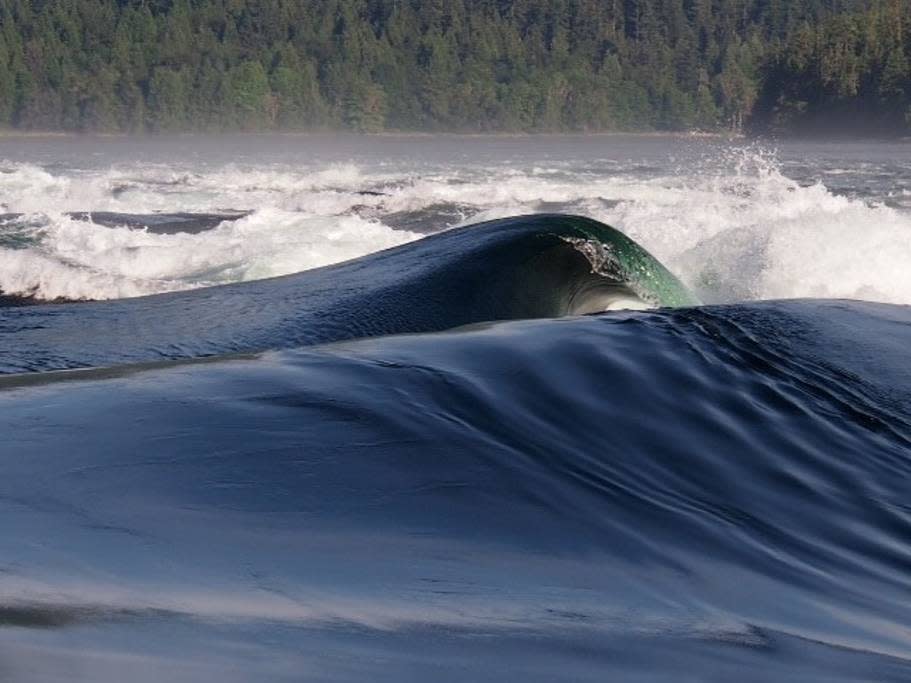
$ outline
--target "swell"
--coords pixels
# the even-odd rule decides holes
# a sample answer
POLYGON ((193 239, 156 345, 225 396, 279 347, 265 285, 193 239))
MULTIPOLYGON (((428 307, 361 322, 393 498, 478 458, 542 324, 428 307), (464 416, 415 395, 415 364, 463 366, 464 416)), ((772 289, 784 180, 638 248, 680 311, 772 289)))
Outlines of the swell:
POLYGON ((1 309, 0 317, 0 354, 5 372, 60 369, 257 351, 387 334, 436 331, 484 321, 552 317, 605 310, 618 301, 632 300, 652 305, 688 305, 696 302, 675 277, 640 247, 614 229, 587 218, 558 215, 538 215, 493 221, 443 233, 346 263, 282 278, 119 301, 1 309))
POLYGON ((723 660, 760 667, 783 666, 796 679, 900 680, 908 674, 911 558, 911 512, 905 499, 911 474, 911 377, 898 373, 911 333, 908 309, 889 306, 805 301, 642 312, 494 324, 442 334, 400 336, 273 353, 256 358, 134 370, 0 392, 0 425, 9 436, 2 457, 0 548, 12 571, 0 579, 7 618, 39 628, 68 628, 60 614, 88 614, 117 632, 178 611, 205 624, 239 619, 257 634, 276 620, 315 629, 415 634, 425 629, 456 648, 498 649, 504 634, 531 631, 546 652, 558 641, 600 657, 617 637, 631 647, 624 666, 652 680, 676 680, 678 659, 694 658, 702 675, 723 660), (21 544, 23 530, 41 534, 43 544, 21 544), (678 652, 673 658, 654 657, 658 646, 678 652), (452 633, 486 635, 467 643, 452 633))

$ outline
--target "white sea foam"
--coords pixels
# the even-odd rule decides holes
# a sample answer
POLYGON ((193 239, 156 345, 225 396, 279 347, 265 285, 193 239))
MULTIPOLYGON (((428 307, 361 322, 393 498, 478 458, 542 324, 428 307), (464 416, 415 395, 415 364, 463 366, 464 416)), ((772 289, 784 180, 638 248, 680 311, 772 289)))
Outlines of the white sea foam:
POLYGON ((0 290, 49 298, 113 298, 274 276, 345 260, 416 238, 414 233, 394 229, 397 216, 442 207, 453 208, 436 228, 504 216, 542 211, 561 211, 585 214, 614 225, 644 245, 708 301, 803 297, 843 297, 911 304, 911 216, 903 206, 910 193, 905 184, 882 190, 882 197, 853 198, 834 193, 817 179, 831 177, 850 183, 852 168, 843 161, 799 182, 787 176, 773 154, 752 146, 707 154, 669 155, 662 164, 644 165, 614 158, 584 164, 569 158, 549 158, 535 162, 473 163, 470 156, 424 168, 403 162, 367 165, 350 162, 208 166, 204 164, 147 165, 130 164, 68 171, 21 162, 0 162, 0 210, 30 214, 27 218, 0 225, 0 290), (135 213, 226 210, 252 210, 252 215, 201 234, 158 235, 135 229, 105 227, 65 217, 62 212, 91 210, 135 213))
POLYGON ((689 181, 678 189, 661 188, 651 200, 624 202, 599 217, 622 226, 708 300, 727 300, 811 297, 864 299, 895 303, 911 303, 911 273, 906 265, 911 257, 911 215, 877 203, 835 195, 819 182, 805 187, 783 175, 768 158, 751 157, 752 167, 741 168, 737 174, 702 183, 689 181))
POLYGON ((237 221, 226 221, 213 230, 196 234, 163 235, 122 227, 109 228, 61 215, 30 217, 36 244, 24 249, 0 248, 0 290, 8 294, 29 295, 47 299, 95 299, 120 298, 278 276, 330 264, 400 244, 418 236, 353 216, 330 218, 263 208, 237 221))

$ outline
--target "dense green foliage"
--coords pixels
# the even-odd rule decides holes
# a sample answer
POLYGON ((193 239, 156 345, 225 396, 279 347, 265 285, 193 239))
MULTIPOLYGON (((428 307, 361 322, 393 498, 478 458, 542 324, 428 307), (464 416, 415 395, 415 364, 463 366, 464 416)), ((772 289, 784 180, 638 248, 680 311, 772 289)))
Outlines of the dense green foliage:
POLYGON ((785 131, 824 126, 905 133, 911 124, 911 10, 908 0, 0 0, 0 127, 109 131, 301 128, 391 129, 483 131, 488 130, 727 129, 744 126, 785 131))

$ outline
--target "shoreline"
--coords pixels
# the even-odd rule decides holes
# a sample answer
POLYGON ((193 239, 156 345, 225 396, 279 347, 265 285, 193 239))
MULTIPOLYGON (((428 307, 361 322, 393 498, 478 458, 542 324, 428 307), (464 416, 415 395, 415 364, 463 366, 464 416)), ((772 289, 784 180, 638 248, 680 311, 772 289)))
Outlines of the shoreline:
POLYGON ((36 138, 40 139, 49 138, 72 138, 79 137, 80 134, 63 131, 27 131, 5 130, 0 130, 0 140, 11 139, 25 139, 36 138))
POLYGON ((175 139, 284 137, 289 138, 325 138, 404 139, 437 139, 441 138, 490 140, 527 139, 597 139, 624 138, 723 141, 733 142, 754 140, 780 142, 829 143, 870 143, 911 144, 911 136, 885 136, 881 137, 837 135, 819 136, 749 134, 726 131, 592 131, 588 132, 570 131, 527 132, 523 131, 494 131, 488 132, 387 130, 376 132, 322 129, 302 130, 171 131, 130 133, 124 132, 81 132, 77 131, 0 129, 0 141, 55 140, 136 140, 175 139))
POLYGON ((0 129, 0 140, 39 139, 90 139, 94 138, 111 139, 135 139, 217 137, 253 137, 264 136, 287 137, 328 137, 335 136, 377 138, 437 138, 441 137, 486 139, 493 138, 510 139, 558 137, 569 138, 624 137, 687 139, 745 139, 750 137, 742 133, 699 131, 595 131, 588 132, 570 131, 525 132, 521 131, 499 131, 483 132, 386 130, 378 132, 367 132, 321 129, 308 130, 186 131, 143 132, 139 133, 0 129))

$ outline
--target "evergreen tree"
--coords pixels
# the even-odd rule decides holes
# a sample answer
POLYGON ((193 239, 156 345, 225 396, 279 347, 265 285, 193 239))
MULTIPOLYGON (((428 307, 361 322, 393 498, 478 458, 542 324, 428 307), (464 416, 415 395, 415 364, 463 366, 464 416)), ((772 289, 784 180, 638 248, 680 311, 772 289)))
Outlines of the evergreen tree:
POLYGON ((0 5, 0 126, 125 131, 312 129, 498 130, 719 129, 807 132, 820 129, 902 134, 911 132, 911 14, 907 0, 543 0, 173 0, 1 0, 0 5))

